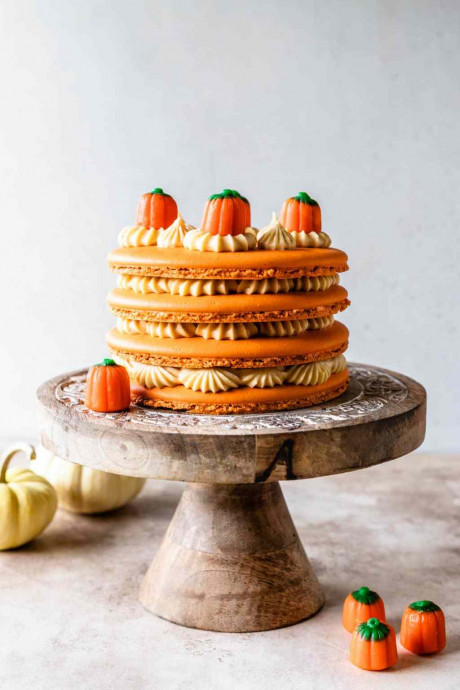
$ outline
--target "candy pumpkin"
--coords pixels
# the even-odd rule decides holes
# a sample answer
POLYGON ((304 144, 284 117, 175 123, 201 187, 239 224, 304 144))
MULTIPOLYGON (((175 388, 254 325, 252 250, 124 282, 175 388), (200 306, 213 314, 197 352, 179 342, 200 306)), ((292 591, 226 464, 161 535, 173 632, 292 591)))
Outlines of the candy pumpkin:
POLYGON ((7 449, 2 455, 0 462, 0 550, 4 550, 18 547, 30 541, 39 535, 50 523, 56 511, 58 502, 56 493, 52 485, 44 478, 36 474, 29 469, 19 468, 7 468, 14 455, 20 452, 24 452, 29 460, 35 458, 35 451, 33 447, 26 444, 18 444, 7 449))
POLYGON ((391 626, 380 621, 376 618, 370 618, 369 620, 358 625, 353 633, 350 646, 350 661, 356 666, 365 670, 380 671, 395 665, 398 659, 395 632, 391 626))
POLYGON ((445 620, 444 615, 439 606, 432 602, 427 600, 422 600, 411 603, 405 610, 402 617, 400 639, 401 645, 410 651, 416 654, 430 654, 441 651, 446 646, 445 620))
POLYGON ((203 231, 215 235, 236 235, 244 233, 245 229, 250 226, 250 206, 248 201, 235 190, 224 189, 221 193, 211 195, 208 200, 205 206, 201 228, 203 231))
POLYGON ((157 230, 161 228, 166 229, 176 220, 178 212, 177 205, 174 199, 160 188, 156 188, 151 192, 145 193, 140 198, 137 209, 136 224, 148 229, 153 228, 157 230))
POLYGON ((114 412, 124 410, 130 406, 130 383, 129 376, 125 367, 119 365, 112 359, 104 359, 102 363, 94 366, 90 368, 87 375, 85 397, 85 404, 89 409, 99 412, 114 412))
POLYGON ((346 598, 343 605, 342 619, 343 627, 349 632, 353 632, 358 624, 366 621, 370 618, 377 618, 383 621, 386 619, 384 603, 378 594, 364 585, 357 590, 350 593, 346 598))
POLYGON ((322 225, 321 222, 321 209, 317 202, 304 192, 300 192, 297 196, 286 199, 283 204, 280 215, 280 221, 284 228, 291 232, 304 232, 308 233, 313 232, 320 233, 322 225))
POLYGON ((60 508, 73 512, 87 514, 93 514, 105 512, 118 508, 128 503, 138 494, 145 484, 146 479, 115 474, 68 462, 39 446, 36 459, 32 461, 32 467, 49 481, 54 487, 57 493, 60 508))

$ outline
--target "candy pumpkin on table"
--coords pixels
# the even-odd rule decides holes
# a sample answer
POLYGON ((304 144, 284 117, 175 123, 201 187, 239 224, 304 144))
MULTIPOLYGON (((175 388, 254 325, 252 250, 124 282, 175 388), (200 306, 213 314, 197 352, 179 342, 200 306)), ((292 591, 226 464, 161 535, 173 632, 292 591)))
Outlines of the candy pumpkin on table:
POLYGON ((167 194, 160 188, 155 188, 153 191, 143 194, 139 201, 137 209, 136 222, 138 226, 142 226, 148 229, 153 228, 157 230, 161 228, 166 229, 176 220, 178 213, 177 205, 173 197, 167 194))
POLYGON ((279 220, 283 227, 290 232, 313 232, 320 233, 322 225, 321 218, 321 209, 317 202, 313 199, 305 192, 301 192, 296 196, 292 197, 285 200, 282 206, 279 220))
POLYGON ((215 235, 236 235, 244 233, 245 229, 250 226, 250 206, 248 201, 235 190, 225 189, 220 193, 211 195, 208 200, 205 206, 201 228, 203 231, 215 235))
POLYGON ((56 511, 58 502, 56 493, 52 485, 44 478, 25 468, 7 468, 11 460, 18 452, 24 452, 29 460, 35 458, 35 451, 33 447, 26 444, 18 444, 7 449, 2 455, 0 462, 0 550, 4 550, 19 547, 37 537, 50 523, 56 511))
POLYGON ((358 624, 366 621, 370 618, 377 618, 382 621, 386 621, 384 602, 378 594, 365 586, 363 586, 348 595, 345 600, 343 606, 342 620, 343 626, 348 632, 353 632, 358 624))
POLYGON ((94 366, 90 368, 87 375, 85 395, 85 404, 89 409, 99 412, 115 412, 127 409, 130 405, 130 382, 128 373, 124 366, 119 365, 112 359, 104 359, 102 363, 94 366))
POLYGON ((405 610, 402 617, 400 639, 401 645, 410 651, 419 655, 436 653, 442 650, 446 644, 445 621, 443 611, 434 603, 428 600, 422 600, 411 603, 405 610))
POLYGON ((350 646, 350 661, 356 666, 364 670, 379 671, 390 667, 396 664, 398 658, 395 633, 394 629, 389 625, 380 621, 376 618, 370 618, 369 620, 358 625, 353 633, 350 646))

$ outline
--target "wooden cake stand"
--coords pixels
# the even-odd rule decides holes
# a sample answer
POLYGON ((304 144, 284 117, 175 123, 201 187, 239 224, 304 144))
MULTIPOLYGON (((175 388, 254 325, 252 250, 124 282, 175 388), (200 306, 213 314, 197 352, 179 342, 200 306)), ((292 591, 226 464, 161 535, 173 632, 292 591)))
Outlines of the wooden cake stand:
POLYGON ((147 609, 170 621, 187 626, 214 631, 239 632, 267 630, 296 623, 317 613, 325 599, 300 540, 281 492, 279 481, 305 479, 365 468, 409 453, 421 444, 425 434, 426 392, 421 385, 402 375, 371 366, 350 363, 351 383, 346 393, 331 402, 299 410, 257 414, 212 416, 155 410, 134 406, 127 412, 104 414, 91 412, 82 404, 86 370, 61 375, 43 384, 38 391, 40 415, 40 440, 44 447, 68 461, 119 474, 188 482, 167 532, 141 586, 140 600, 147 609))

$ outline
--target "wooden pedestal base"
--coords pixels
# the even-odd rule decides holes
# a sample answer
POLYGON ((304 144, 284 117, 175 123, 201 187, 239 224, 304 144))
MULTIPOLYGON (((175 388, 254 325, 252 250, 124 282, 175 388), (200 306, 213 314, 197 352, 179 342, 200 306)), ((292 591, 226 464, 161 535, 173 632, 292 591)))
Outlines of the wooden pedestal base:
POLYGON ((349 363, 350 383, 345 394, 325 404, 299 410, 243 415, 199 415, 149 410, 135 406, 123 412, 106 414, 89 411, 84 404, 87 369, 62 375, 43 384, 38 391, 40 418, 40 441, 45 448, 63 459, 100 470, 139 477, 198 482, 187 486, 163 542, 143 582, 140 597, 145 607, 158 615, 178 624, 208 630, 234 632, 267 630, 292 624, 315 614, 323 604, 323 596, 286 507, 278 480, 300 480, 365 468, 409 453, 423 442, 426 417, 426 392, 420 384, 402 375, 368 365, 349 363))
POLYGON ((139 599, 145 607, 161 617, 178 624, 201 629, 226 632, 246 632, 273 629, 296 623, 315 614, 325 602, 322 591, 297 534, 278 482, 266 484, 188 484, 160 548, 142 583, 139 599))

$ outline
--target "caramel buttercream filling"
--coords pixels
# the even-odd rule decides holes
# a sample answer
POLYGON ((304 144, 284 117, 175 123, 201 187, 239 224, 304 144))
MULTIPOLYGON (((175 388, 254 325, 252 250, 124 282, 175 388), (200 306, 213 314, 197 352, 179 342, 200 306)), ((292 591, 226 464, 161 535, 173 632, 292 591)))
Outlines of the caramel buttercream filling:
POLYGON ((257 244, 256 234, 253 228, 247 228, 244 232, 237 235, 214 235, 204 231, 199 227, 187 233, 182 244, 186 249, 207 252, 236 252, 247 251, 255 248, 257 244))
POLYGON ((137 293, 144 294, 152 293, 157 294, 166 293, 185 296, 190 296, 240 294, 256 294, 298 292, 315 292, 324 291, 335 285, 339 284, 340 279, 338 274, 290 279, 267 278, 258 280, 207 279, 182 279, 135 276, 123 274, 119 274, 117 278, 117 284, 119 288, 132 290, 137 293))
POLYGON ((183 338, 200 337, 205 339, 224 340, 243 340, 261 335, 269 337, 283 337, 300 334, 308 330, 314 330, 327 328, 333 325, 335 317, 331 316, 307 319, 297 319, 290 321, 268 322, 255 323, 251 322, 221 323, 211 323, 151 322, 140 320, 134 320, 117 317, 117 329, 120 333, 133 334, 146 334, 160 338, 183 338))
POLYGON ((257 244, 258 248, 268 250, 287 250, 294 249, 296 245, 295 237, 282 226, 277 217, 276 213, 273 213, 271 221, 269 225, 261 229, 257 234, 257 244))
POLYGON ((205 393, 225 392, 234 388, 272 388, 286 383, 305 386, 313 386, 325 382, 333 374, 342 372, 346 367, 346 361, 343 354, 327 360, 294 366, 252 368, 244 369, 233 369, 225 367, 219 367, 200 369, 192 369, 158 366, 145 364, 132 360, 127 357, 116 357, 117 361, 126 367, 132 380, 147 389, 183 386, 188 389, 205 393))
POLYGON ((158 237, 160 230, 153 228, 145 228, 142 226, 130 226, 121 230, 118 237, 118 242, 120 247, 139 247, 156 246, 158 237))
POLYGON ((308 233, 304 231, 299 232, 297 231, 291 231, 295 239, 296 247, 303 248, 329 248, 331 244, 331 238, 327 233, 323 232, 317 233, 313 231, 308 233))
POLYGON ((180 213, 175 220, 167 229, 160 229, 157 239, 157 246, 162 248, 175 247, 183 247, 184 240, 187 233, 188 232, 195 229, 194 227, 186 224, 180 213))

